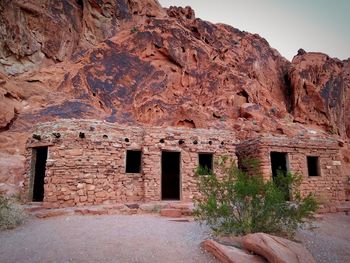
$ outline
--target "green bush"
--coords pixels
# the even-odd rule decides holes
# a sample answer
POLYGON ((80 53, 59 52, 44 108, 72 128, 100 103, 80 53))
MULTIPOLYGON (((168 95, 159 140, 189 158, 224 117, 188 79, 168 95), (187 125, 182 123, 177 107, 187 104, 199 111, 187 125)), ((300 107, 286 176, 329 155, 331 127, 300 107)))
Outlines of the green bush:
POLYGON ((207 167, 199 166, 198 166, 196 170, 196 175, 207 175, 212 173, 207 167))
POLYGON ((239 170, 232 162, 228 165, 220 164, 224 175, 220 179, 213 173, 206 174, 200 173, 201 167, 197 171, 199 190, 202 196, 195 203, 195 213, 196 219, 207 223, 217 234, 230 234, 243 235, 256 232, 262 232, 288 236, 293 236, 297 228, 309 217, 313 215, 317 208, 317 204, 314 197, 310 195, 302 199, 300 194, 297 190, 300 183, 300 177, 293 175, 289 173, 285 174, 281 173, 272 181, 264 181, 262 175, 255 170, 255 175, 251 174, 252 168, 249 173, 239 170), (287 201, 290 197, 292 202, 287 201))
POLYGON ((133 26, 130 31, 132 33, 137 33, 139 31, 137 27, 135 26, 133 26))
POLYGON ((10 229, 14 228, 19 225, 22 224, 25 218, 25 215, 22 209, 17 205, 9 198, 0 195, 0 230, 6 229, 10 229))

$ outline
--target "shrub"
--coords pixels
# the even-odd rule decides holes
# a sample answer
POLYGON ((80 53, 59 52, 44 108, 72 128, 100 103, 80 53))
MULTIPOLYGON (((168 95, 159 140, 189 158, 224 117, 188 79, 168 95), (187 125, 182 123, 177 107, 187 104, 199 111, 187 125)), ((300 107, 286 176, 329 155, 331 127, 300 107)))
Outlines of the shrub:
POLYGON ((199 166, 198 166, 196 170, 196 175, 207 175, 212 173, 207 167, 199 166))
POLYGON ((22 224, 25 218, 25 215, 22 209, 11 200, 10 198, 3 196, 0 195, 0 229, 10 229, 14 228, 19 225, 22 224))
POLYGON ((137 33, 139 31, 137 27, 135 26, 133 26, 130 31, 132 33, 137 33))
POLYGON ((285 174, 280 173, 274 181, 264 181, 262 175, 255 171, 256 174, 252 175, 250 170, 249 174, 239 169, 231 162, 228 166, 221 164, 220 166, 223 171, 223 177, 219 179, 214 173, 209 173, 204 175, 197 172, 198 179, 201 196, 195 203, 195 213, 196 219, 206 223, 218 234, 230 234, 243 235, 256 232, 262 232, 288 236, 293 236, 297 228, 309 217, 317 210, 317 204, 314 197, 310 195, 304 198, 302 198, 296 188, 300 182, 300 177, 293 175, 289 173, 285 174), (293 202, 287 202, 289 191, 292 187, 291 197, 293 202))

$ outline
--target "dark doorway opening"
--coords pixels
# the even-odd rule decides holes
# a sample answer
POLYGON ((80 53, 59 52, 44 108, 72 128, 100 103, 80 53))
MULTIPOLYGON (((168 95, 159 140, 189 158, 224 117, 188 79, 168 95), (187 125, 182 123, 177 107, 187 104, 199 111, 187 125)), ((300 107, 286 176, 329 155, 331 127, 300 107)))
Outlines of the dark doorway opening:
POLYGON ((141 173, 141 160, 142 152, 139 150, 127 150, 126 159, 126 173, 141 173))
POLYGON ((48 151, 48 147, 36 147, 38 148, 33 148, 33 165, 34 171, 32 175, 33 184, 32 201, 39 201, 39 202, 43 201, 44 195, 44 181, 46 165, 47 155, 48 151))
POLYGON ((272 175, 274 179, 277 175, 279 170, 280 171, 286 174, 287 170, 287 155, 286 153, 276 152, 271 152, 271 161, 272 175))
POLYGON ((320 171, 319 158, 315 156, 307 156, 307 160, 308 174, 310 176, 320 176, 320 171))
POLYGON ((210 173, 213 171, 213 154, 211 153, 200 153, 198 154, 199 166, 205 169, 210 173))
POLYGON ((162 200, 180 200, 180 152, 167 152, 163 151, 161 161, 162 172, 161 177, 162 175, 161 182, 161 194, 162 200))
POLYGON ((271 152, 270 156, 271 158, 271 163, 273 180, 276 186, 283 192, 284 198, 287 201, 291 200, 290 199, 290 189, 291 185, 287 182, 289 181, 283 179, 283 177, 279 177, 277 180, 277 176, 281 174, 278 173, 282 173, 281 176, 286 176, 288 171, 287 164, 287 153, 275 152, 271 152))

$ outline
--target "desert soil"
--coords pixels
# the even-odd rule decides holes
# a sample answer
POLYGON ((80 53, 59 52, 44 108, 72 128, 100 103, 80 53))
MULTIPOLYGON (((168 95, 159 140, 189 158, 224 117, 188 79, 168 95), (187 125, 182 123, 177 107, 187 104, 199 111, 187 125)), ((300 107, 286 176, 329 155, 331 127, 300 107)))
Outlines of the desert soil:
POLYGON ((296 238, 297 240, 301 241, 312 254, 318 263, 346 263, 350 262, 350 215, 340 214, 325 214, 323 220, 319 220, 313 224, 315 228, 301 230, 297 233, 296 238))
MULTIPOLYGON (((216 262, 212 256, 200 249, 200 242, 210 237, 210 231, 207 227, 198 225, 195 221, 180 222, 154 215, 112 215, 108 216, 66 216, 44 219, 28 219, 26 223, 16 229, 0 232, 0 262, 4 263, 9 262, 136 262, 216 262)), ((306 246, 319 263, 330 262, 335 263, 350 262, 350 216, 339 214, 331 214, 314 223, 315 228, 299 231, 296 238, 306 246)))
POLYGON ((200 243, 210 235, 209 229, 194 222, 180 222, 154 215, 109 215, 104 216, 66 216, 44 219, 30 219, 23 225, 16 229, 0 232, 0 263, 15 262, 103 262, 143 262, 216 262, 212 256, 200 249, 200 243))

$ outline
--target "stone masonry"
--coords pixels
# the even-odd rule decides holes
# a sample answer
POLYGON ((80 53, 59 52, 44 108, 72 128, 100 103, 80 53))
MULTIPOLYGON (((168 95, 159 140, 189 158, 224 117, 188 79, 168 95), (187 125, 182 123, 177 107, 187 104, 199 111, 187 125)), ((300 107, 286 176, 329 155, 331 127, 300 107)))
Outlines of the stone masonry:
POLYGON ((302 136, 290 138, 279 136, 268 136, 244 141, 237 146, 237 154, 240 164, 244 158, 260 160, 258 169, 262 174, 266 180, 270 180, 272 175, 270 153, 275 152, 286 153, 288 170, 302 176, 302 182, 300 187, 300 191, 303 196, 313 192, 321 203, 333 206, 341 202, 345 201, 345 194, 344 187, 346 178, 342 175, 341 166, 341 159, 339 155, 339 148, 337 142, 328 138, 321 138, 309 136, 302 136), (316 156, 319 160, 320 176, 308 176, 307 156, 316 156))
MULTIPOLYGON (((198 153, 213 153, 214 162, 221 156, 229 156, 236 162, 235 148, 236 144, 234 133, 228 131, 216 130, 153 127, 151 128, 126 126, 91 120, 61 120, 61 121, 39 124, 33 131, 34 138, 30 138, 27 143, 27 153, 25 191, 31 192, 33 177, 33 159, 32 154, 35 147, 48 146, 48 153, 44 183, 44 205, 51 208, 103 204, 161 201, 161 151, 173 151, 180 152, 181 157, 180 170, 180 201, 191 201, 198 194, 195 175, 194 171, 198 165, 198 153), (126 150, 142 150, 142 168, 141 173, 125 173, 126 150)), ((218 172, 214 164, 214 172, 218 172)))
POLYGON ((179 202, 190 202, 199 195, 195 170, 199 163, 198 153, 213 153, 214 172, 221 177, 220 170, 215 164, 222 156, 227 156, 240 165, 244 159, 256 159, 260 161, 258 168, 265 180, 270 180, 272 172, 270 152, 284 153, 289 171, 302 175, 302 182, 299 190, 303 196, 313 192, 322 203, 334 206, 346 200, 344 187, 346 179, 342 174, 338 143, 330 138, 310 136, 300 136, 291 138, 282 136, 268 136, 237 142, 233 132, 223 130, 205 129, 175 128, 124 126, 93 120, 62 120, 55 122, 43 123, 33 128, 33 137, 27 140, 27 147, 25 191, 32 195, 35 157, 35 148, 44 146, 48 147, 48 155, 46 165, 44 181, 44 206, 53 208, 105 204, 135 203, 158 201, 162 201, 162 151, 180 153, 179 202), (142 152, 141 161, 141 171, 137 173, 126 173, 126 150, 137 150, 142 152), (317 156, 319 163, 320 176, 308 176, 307 156, 317 156))

